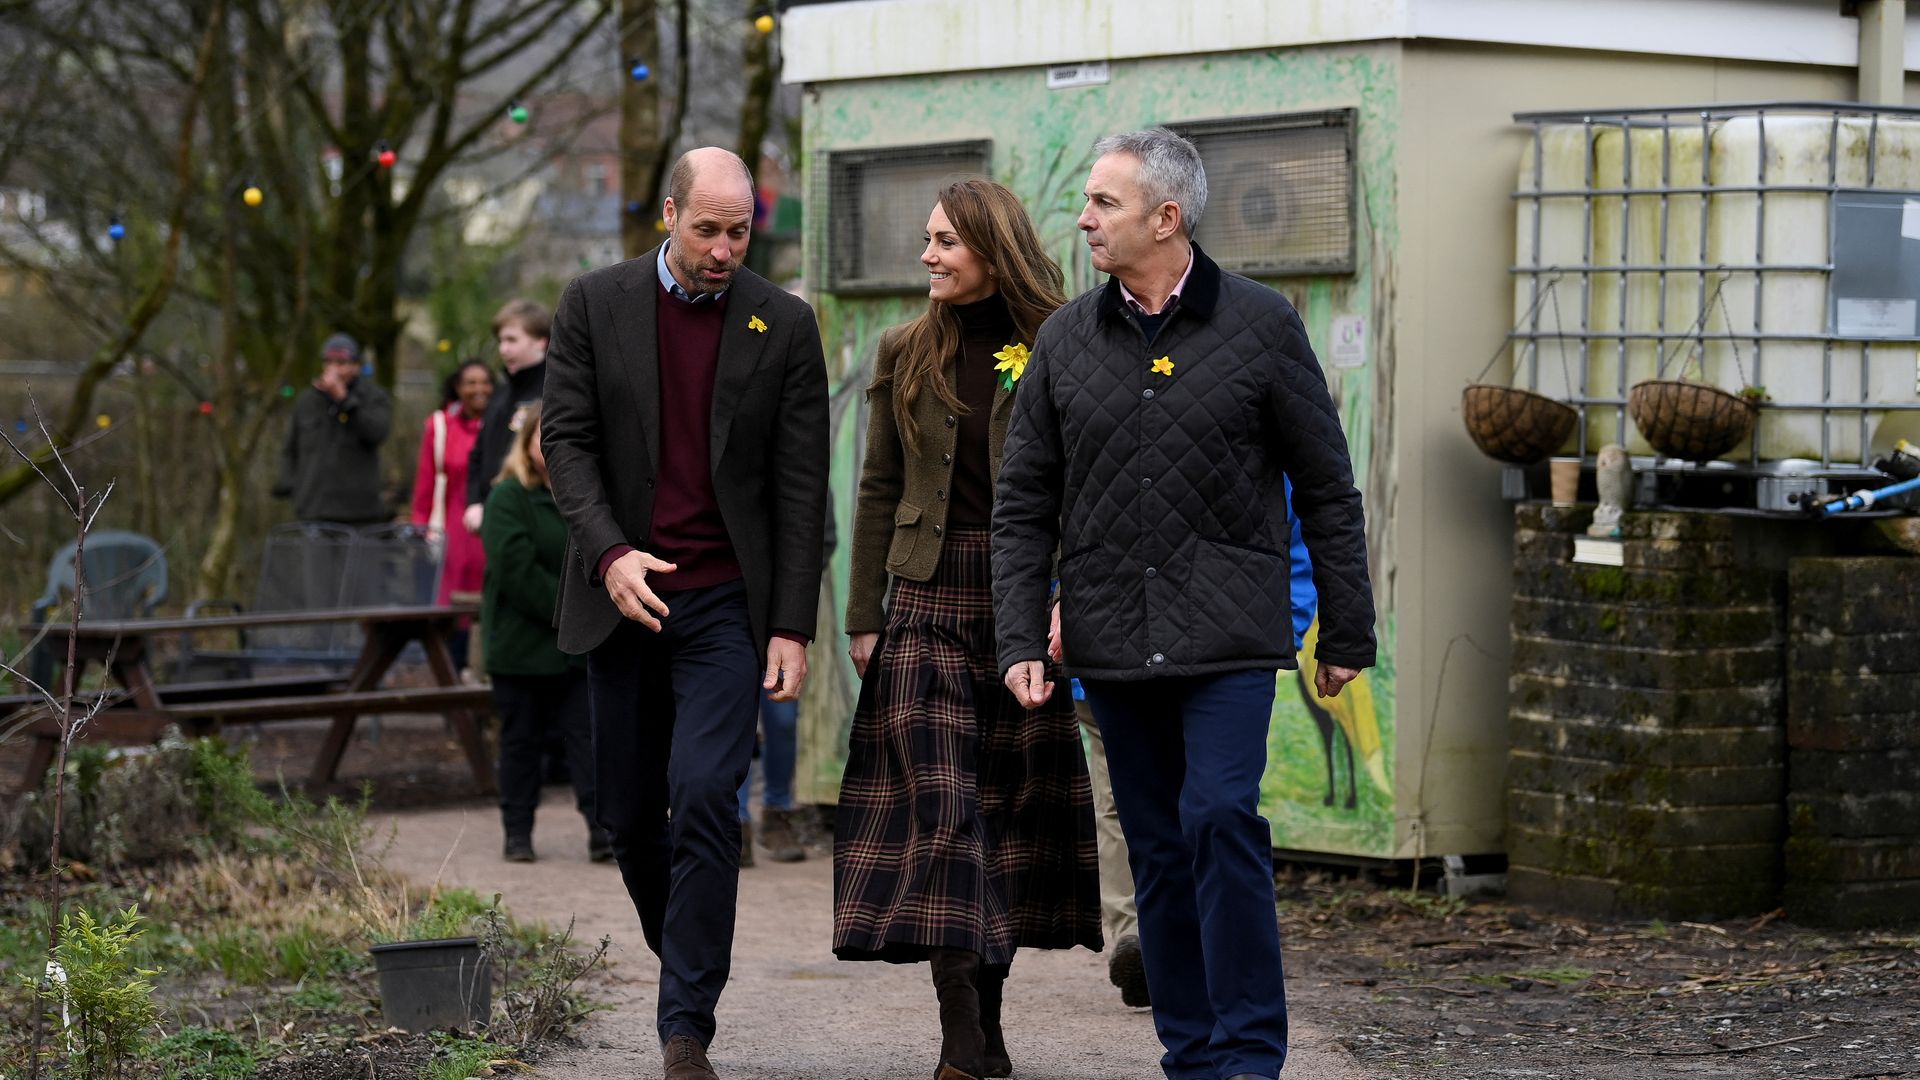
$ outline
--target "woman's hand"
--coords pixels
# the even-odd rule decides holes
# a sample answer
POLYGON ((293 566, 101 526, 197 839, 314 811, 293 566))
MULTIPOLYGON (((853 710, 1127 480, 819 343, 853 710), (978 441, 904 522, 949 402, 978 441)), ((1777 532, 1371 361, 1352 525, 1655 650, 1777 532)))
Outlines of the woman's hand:
POLYGON ((1058 665, 1064 661, 1063 645, 1061 639, 1060 607, 1057 601, 1052 605, 1051 611, 1048 650, 1048 656, 1058 665))
POLYGON ((867 666, 880 634, 871 632, 849 634, 848 654, 859 676, 864 678, 867 666))

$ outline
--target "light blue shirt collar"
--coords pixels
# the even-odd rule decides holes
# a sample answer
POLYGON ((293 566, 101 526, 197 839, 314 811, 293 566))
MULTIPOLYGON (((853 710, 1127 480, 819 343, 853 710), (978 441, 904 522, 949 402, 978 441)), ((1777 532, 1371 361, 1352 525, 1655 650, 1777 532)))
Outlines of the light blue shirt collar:
POLYGON ((725 294, 725 289, 718 293, 691 294, 674 276, 667 262, 667 251, 670 244, 670 239, 658 248, 657 263, 657 271, 660 283, 672 296, 685 302, 697 304, 715 301, 725 294))

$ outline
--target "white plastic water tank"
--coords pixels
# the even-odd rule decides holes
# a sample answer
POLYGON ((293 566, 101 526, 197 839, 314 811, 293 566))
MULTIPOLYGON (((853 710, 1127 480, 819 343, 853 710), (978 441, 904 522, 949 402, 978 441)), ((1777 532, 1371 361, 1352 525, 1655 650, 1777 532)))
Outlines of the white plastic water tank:
MULTIPOLYGON (((1870 408, 1876 403, 1916 401, 1916 351, 1912 342, 1827 341, 1832 193, 1773 189, 1801 187, 1920 191, 1920 119, 1785 112, 1728 116, 1702 127, 1697 111, 1541 124, 1521 160, 1516 208, 1516 266, 1514 301, 1519 328, 1542 336, 1515 341, 1513 382, 1571 402, 1586 399, 1586 451, 1624 438, 1632 453, 1653 453, 1616 403, 1633 384, 1646 379, 1684 377, 1733 391, 1758 385, 1776 406, 1834 404, 1838 410, 1764 408, 1756 436, 1759 459, 1801 458, 1856 464, 1899 438, 1920 436, 1920 416, 1870 408), (1753 340, 1754 333, 1805 336, 1803 340, 1753 340), (1683 190, 1722 187, 1766 188, 1760 192, 1683 190), (1530 197, 1537 192, 1599 193, 1567 197, 1530 197), (1668 273, 1622 270, 1667 267, 1668 273), (1587 337, 1555 338, 1560 330, 1587 337)), ((1745 445, 1728 456, 1746 460, 1745 445)))

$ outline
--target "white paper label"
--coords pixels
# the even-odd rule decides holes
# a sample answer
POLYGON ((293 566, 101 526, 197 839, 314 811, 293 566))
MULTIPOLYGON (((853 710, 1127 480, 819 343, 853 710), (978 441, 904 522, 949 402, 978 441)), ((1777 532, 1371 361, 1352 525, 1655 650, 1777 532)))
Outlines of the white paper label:
POLYGON ((1920 239, 1920 199, 1905 199, 1903 205, 1901 223, 1901 234, 1904 239, 1920 239))
POLYGON ((1328 352, 1330 365, 1337 368, 1356 368, 1364 366, 1366 359, 1366 321, 1364 315, 1335 316, 1331 322, 1330 332, 1332 340, 1328 352))
POLYGON ((1106 61, 1054 66, 1047 69, 1047 88, 1053 90, 1087 86, 1103 85, 1109 83, 1109 67, 1106 61))
POLYGON ((1917 309, 1920 303, 1910 299, 1839 298, 1836 303, 1836 333, 1843 337, 1911 337, 1915 335, 1917 309))

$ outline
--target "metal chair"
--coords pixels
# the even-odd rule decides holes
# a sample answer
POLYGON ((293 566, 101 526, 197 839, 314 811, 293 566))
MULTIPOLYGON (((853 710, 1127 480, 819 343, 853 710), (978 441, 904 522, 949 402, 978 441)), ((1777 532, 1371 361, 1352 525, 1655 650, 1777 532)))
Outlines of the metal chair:
MULTIPOLYGON (((168 567, 164 549, 153 539, 132 531, 103 529, 87 534, 83 559, 87 592, 84 615, 88 619, 109 620, 149 617, 168 596, 168 567)), ((75 559, 78 541, 64 545, 49 562, 45 593, 32 606, 32 621, 43 624, 75 591, 75 559)), ((50 633, 35 646, 29 661, 29 677, 45 688, 65 655, 57 634, 50 633)))

